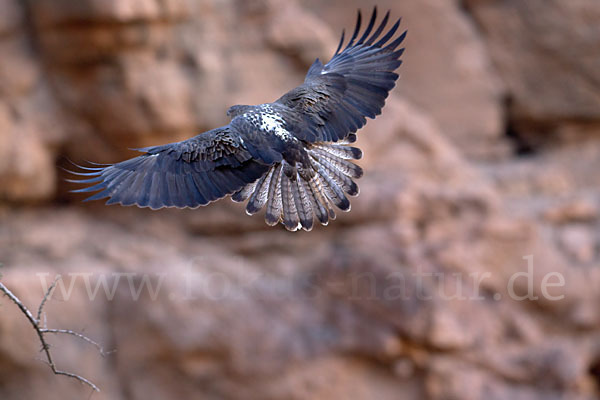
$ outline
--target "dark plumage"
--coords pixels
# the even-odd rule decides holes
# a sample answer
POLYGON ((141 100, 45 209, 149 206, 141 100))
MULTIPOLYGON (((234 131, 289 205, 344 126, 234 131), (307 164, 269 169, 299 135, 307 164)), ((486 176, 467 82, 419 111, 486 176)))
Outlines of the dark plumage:
POLYGON ((74 192, 98 192, 85 200, 108 198, 107 204, 135 205, 155 209, 166 207, 197 207, 229 195, 237 202, 247 201, 246 212, 253 214, 266 209, 265 220, 270 226, 281 222, 289 230, 312 229, 314 217, 323 225, 335 217, 334 207, 344 211, 350 211, 348 196, 358 196, 358 187, 353 179, 360 178, 364 171, 352 161, 361 159, 362 151, 350 145, 356 140, 355 132, 364 126, 367 118, 374 118, 380 114, 390 90, 394 87, 398 76, 394 71, 401 65, 402 48, 398 49, 407 32, 394 38, 400 23, 400 19, 384 34, 389 18, 389 11, 380 23, 376 25, 377 13, 375 8, 368 25, 360 37, 361 15, 359 10, 356 27, 350 40, 344 48, 344 32, 332 59, 325 66, 317 59, 310 68, 303 83, 274 102, 255 106, 239 105, 231 107, 227 113, 232 119, 228 125, 198 135, 182 142, 141 149, 142 155, 116 164, 79 167, 85 172, 71 172, 83 178, 70 181, 90 185, 74 192))

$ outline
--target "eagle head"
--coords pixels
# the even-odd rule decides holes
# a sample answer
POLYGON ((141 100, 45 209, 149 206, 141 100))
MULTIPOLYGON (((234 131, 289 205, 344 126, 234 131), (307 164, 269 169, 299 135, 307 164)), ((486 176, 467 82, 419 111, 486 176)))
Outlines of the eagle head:
POLYGON ((244 105, 235 105, 230 107, 227 111, 227 116, 231 117, 232 118, 239 115, 246 113, 249 109, 253 107, 254 106, 244 105))

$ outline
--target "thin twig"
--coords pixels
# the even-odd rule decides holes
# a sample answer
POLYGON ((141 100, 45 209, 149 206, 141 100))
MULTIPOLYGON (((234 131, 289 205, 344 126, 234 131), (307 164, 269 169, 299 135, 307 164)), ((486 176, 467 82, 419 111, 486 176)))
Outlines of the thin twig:
POLYGON ((39 330, 43 333, 65 334, 74 336, 92 345, 97 348, 100 354, 104 357, 115 352, 115 350, 105 351, 101 345, 82 334, 71 330, 59 329, 49 329, 45 328, 39 330))
POLYGON ((58 280, 62 277, 59 275, 57 275, 52 283, 47 290, 38 308, 37 319, 38 325, 41 318, 41 314, 42 316, 43 309, 48 299, 52 293, 58 282, 58 280))
POLYGON ((79 375, 70 372, 59 370, 53 360, 49 345, 45 339, 45 333, 63 333, 76 336, 97 347, 103 356, 106 354, 100 345, 83 335, 72 331, 57 329, 48 329, 41 325, 41 321, 43 309, 56 285, 61 276, 59 274, 48 289, 39 306, 36 318, 26 306, 21 301, 18 297, 14 294, 0 281, 0 291, 4 293, 10 300, 18 306, 21 311, 26 317, 36 332, 42 345, 42 349, 46 356, 48 364, 54 374, 69 377, 77 380, 82 383, 87 385, 97 392, 101 390, 91 381, 79 375))

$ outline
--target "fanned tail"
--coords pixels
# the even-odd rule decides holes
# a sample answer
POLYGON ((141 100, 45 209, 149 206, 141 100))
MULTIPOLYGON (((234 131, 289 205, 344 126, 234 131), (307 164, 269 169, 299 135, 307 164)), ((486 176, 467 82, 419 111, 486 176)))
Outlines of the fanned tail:
POLYGON ((290 165, 285 160, 275 165, 260 180, 248 185, 232 195, 232 199, 237 202, 248 200, 246 210, 248 214, 254 214, 266 207, 265 220, 267 224, 274 225, 280 222, 290 231, 295 231, 301 228, 308 231, 312 230, 315 217, 323 225, 327 225, 330 219, 336 219, 334 207, 344 211, 350 211, 350 202, 347 196, 356 196, 360 191, 353 179, 361 178, 363 170, 351 161, 363 157, 360 149, 348 145, 355 141, 355 135, 349 135, 346 140, 335 143, 321 143, 307 144, 307 161, 309 165, 305 165, 301 168, 290 165))

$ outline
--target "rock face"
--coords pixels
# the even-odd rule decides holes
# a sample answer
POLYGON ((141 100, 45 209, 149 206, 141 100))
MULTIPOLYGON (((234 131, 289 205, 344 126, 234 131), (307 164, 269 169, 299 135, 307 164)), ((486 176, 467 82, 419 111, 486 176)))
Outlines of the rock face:
POLYGON ((510 117, 517 126, 517 133, 521 132, 532 145, 542 145, 548 142, 549 133, 561 136, 562 126, 567 122, 585 127, 588 134, 597 131, 600 119, 600 61, 595 51, 600 45, 600 28, 596 22, 600 17, 600 7, 585 0, 564 1, 556 0, 548 1, 538 0, 523 2, 518 0, 500 1, 493 0, 489 1, 469 0, 467 4, 483 34, 496 68, 507 87, 510 103, 510 117))
POLYGON ((0 140, 0 198, 4 201, 27 201, 51 198, 55 194, 56 180, 54 153, 52 149, 60 144, 65 138, 65 122, 61 114, 62 108, 52 97, 49 82, 43 78, 43 70, 36 55, 30 38, 25 30, 25 11, 18 1, 10 0, 1 0, 0 8, 0 53, 6 55, 0 66, 0 140))
MULTIPOLYGON (((466 1, 462 9, 457 2, 436 0, 381 3, 404 17, 410 31, 402 79, 381 116, 360 132, 358 145, 365 151, 360 196, 352 199, 352 209, 327 226, 296 234, 265 226, 261 216, 247 217, 240 205, 225 200, 197 210, 147 210, 90 204, 83 207, 58 178, 65 158, 112 162, 132 154, 124 149, 177 140, 226 122, 224 111, 229 105, 271 101, 298 83, 314 58, 328 59, 342 25, 350 29, 355 2, 133 0, 33 1, 0 0, 0 135, 0 279, 34 311, 55 274, 62 277, 46 308, 48 326, 82 331, 114 352, 102 358, 94 348, 71 337, 49 337, 58 365, 93 380, 103 390, 93 398, 122 400, 181 398, 232 399, 596 399, 600 394, 600 262, 599 143, 592 88, 600 70, 585 46, 598 42, 599 7, 589 2, 466 1), (527 139, 535 154, 524 158, 509 150, 527 139), (547 67, 571 83, 565 84, 539 73, 547 67), (536 146, 543 133, 555 139, 552 146, 536 146)), ((24 318, 4 296, 0 300, 0 399, 88 397, 89 390, 63 377, 55 377, 40 359, 38 340, 24 318)))

